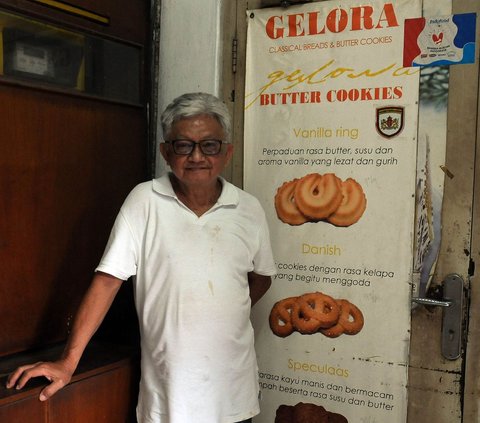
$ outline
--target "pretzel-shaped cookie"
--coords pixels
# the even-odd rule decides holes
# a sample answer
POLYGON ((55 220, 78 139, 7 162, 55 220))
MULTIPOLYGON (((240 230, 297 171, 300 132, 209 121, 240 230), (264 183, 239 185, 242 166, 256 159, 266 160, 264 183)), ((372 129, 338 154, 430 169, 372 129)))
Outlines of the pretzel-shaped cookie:
POLYGON ((285 337, 289 335, 294 331, 294 327, 292 321, 291 315, 292 309, 296 303, 297 297, 290 297, 279 301, 275 303, 272 309, 269 317, 269 321, 270 327, 273 333, 281 337, 285 337))
POLYGON ((322 326, 322 322, 314 318, 308 317, 302 312, 300 303, 297 299, 292 309, 291 314, 292 323, 295 330, 302 334, 312 334, 318 332, 322 326))
POLYGON ((298 301, 301 312, 307 319, 315 319, 320 323, 320 327, 323 328, 329 327, 333 325, 338 321, 340 309, 336 301, 331 297, 320 292, 306 293, 299 297, 298 301))
POLYGON ((296 297, 289 297, 275 303, 269 315, 269 322, 272 332, 279 337, 286 337, 296 331, 302 334, 313 334, 319 332, 328 337, 334 338, 343 334, 354 335, 360 332, 364 325, 364 318, 362 313, 358 307, 346 299, 335 299, 321 292, 312 292, 296 297))
POLYGON ((364 324, 364 318, 362 313, 359 308, 347 300, 343 299, 336 300, 340 308, 340 315, 336 324, 329 328, 325 328, 320 330, 323 335, 330 337, 337 337, 344 333, 350 335, 354 335, 360 332, 364 324))

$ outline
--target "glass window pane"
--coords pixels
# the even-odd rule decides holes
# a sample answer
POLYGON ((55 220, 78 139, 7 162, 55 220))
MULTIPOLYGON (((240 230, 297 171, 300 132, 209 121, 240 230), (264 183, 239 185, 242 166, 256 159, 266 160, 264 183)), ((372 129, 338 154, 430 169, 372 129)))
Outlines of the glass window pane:
POLYGON ((45 84, 110 99, 137 104, 141 102, 140 90, 141 58, 142 51, 141 47, 67 30, 0 10, 0 76, 28 82, 45 84))

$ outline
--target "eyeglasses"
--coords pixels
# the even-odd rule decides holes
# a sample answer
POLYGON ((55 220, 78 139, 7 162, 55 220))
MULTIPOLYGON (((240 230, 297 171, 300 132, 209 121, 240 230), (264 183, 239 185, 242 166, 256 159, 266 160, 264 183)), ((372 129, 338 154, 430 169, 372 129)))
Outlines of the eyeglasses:
POLYGON ((216 155, 220 153, 223 141, 219 140, 212 139, 208 139, 197 142, 191 140, 185 139, 175 139, 177 140, 165 141, 165 143, 172 145, 174 153, 178 155, 189 155, 193 152, 196 145, 198 145, 201 151, 205 155, 216 155))

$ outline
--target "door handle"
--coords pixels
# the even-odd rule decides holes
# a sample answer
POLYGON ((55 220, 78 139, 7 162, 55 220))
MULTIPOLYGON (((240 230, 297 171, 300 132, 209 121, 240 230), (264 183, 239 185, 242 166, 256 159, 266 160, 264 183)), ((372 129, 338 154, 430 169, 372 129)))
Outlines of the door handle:
POLYGON ((462 330, 463 316, 464 286, 463 279, 457 274, 449 274, 442 283, 443 289, 443 300, 438 300, 427 298, 412 298, 412 302, 419 304, 430 306, 438 306, 443 308, 442 323, 442 342, 441 349, 443 357, 449 360, 454 360, 459 358, 461 354, 462 344, 462 330))

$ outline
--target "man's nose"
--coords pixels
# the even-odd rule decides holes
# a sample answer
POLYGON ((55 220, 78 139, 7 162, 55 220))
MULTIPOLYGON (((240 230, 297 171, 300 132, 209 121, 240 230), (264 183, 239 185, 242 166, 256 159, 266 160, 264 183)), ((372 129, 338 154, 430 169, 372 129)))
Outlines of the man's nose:
POLYGON ((196 143, 198 144, 195 144, 193 149, 189 156, 190 159, 193 160, 197 161, 199 160, 203 160, 205 156, 202 151, 200 147, 200 144, 196 143))

